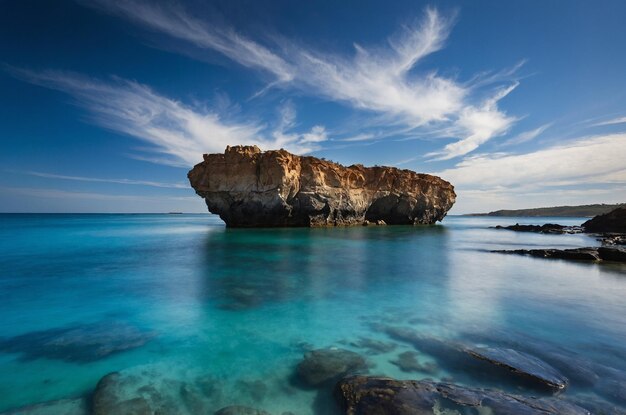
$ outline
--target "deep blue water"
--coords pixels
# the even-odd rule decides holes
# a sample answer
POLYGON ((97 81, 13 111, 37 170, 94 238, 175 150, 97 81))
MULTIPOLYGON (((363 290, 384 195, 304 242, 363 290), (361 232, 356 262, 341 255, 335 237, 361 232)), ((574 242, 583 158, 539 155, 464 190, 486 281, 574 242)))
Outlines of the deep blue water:
MULTIPOLYGON (((622 374, 626 371, 626 267, 618 265, 579 263, 495 254, 488 250, 541 247, 573 247, 597 245, 597 240, 585 235, 544 235, 489 229, 496 224, 533 223, 581 224, 585 219, 531 218, 447 217, 441 225, 420 227, 364 227, 317 229, 228 229, 214 216, 208 215, 0 215, 0 411, 34 403, 89 394, 103 375, 115 371, 138 374, 142 380, 172 393, 168 384, 197 384, 202 378, 212 384, 213 394, 206 404, 211 411, 229 404, 245 404, 279 414, 286 410, 302 415, 325 411, 316 390, 300 388, 293 380, 294 367, 309 348, 341 347, 367 355, 371 373, 410 379, 450 379, 466 385, 496 386, 524 392, 520 387, 472 377, 424 353, 419 358, 439 365, 436 373, 403 372, 391 362, 413 346, 389 338, 384 327, 407 327, 429 336, 490 345, 509 344, 513 341, 564 353, 622 374), (397 344, 393 352, 369 354, 358 345, 362 338, 397 344)), ((600 382, 594 386, 573 383, 565 394, 605 399, 621 404, 600 382)))

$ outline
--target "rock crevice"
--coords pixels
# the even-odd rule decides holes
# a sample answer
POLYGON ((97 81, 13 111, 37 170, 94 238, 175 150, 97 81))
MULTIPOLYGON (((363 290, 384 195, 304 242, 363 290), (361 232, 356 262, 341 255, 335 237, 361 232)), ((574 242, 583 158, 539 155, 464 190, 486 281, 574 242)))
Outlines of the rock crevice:
POLYGON ((262 151, 256 146, 228 146, 224 154, 204 154, 204 161, 196 165, 188 174, 191 185, 199 196, 204 198, 210 212, 218 214, 229 227, 330 226, 343 226, 382 222, 389 224, 432 224, 443 219, 454 203, 456 196, 453 185, 438 177, 390 167, 366 167, 357 164, 348 167, 329 161, 309 156, 296 156, 284 150, 262 151))

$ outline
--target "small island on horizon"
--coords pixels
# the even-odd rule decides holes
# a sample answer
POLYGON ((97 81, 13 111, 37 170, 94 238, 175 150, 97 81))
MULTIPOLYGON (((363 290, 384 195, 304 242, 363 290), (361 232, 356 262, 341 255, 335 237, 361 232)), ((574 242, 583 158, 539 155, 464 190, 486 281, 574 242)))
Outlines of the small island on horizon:
POLYGON ((617 208, 626 206, 626 203, 618 204, 595 204, 571 206, 559 206, 521 209, 505 210, 498 210, 485 213, 475 213, 465 214, 461 216, 483 216, 506 217, 593 217, 599 215, 605 214, 617 208))

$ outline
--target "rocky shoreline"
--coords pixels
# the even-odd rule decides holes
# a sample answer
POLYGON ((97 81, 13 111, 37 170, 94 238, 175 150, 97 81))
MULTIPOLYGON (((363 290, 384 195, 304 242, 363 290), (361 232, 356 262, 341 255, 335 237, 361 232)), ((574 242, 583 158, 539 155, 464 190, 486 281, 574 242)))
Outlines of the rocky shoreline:
POLYGON ((602 261, 626 263, 626 208, 620 207, 608 213, 594 217, 579 226, 566 226, 558 224, 528 225, 495 226, 494 229, 507 230, 519 232, 529 232, 545 234, 570 234, 583 233, 595 235, 603 246, 597 247, 585 247, 569 249, 557 249, 553 248, 537 249, 492 250, 493 253, 512 254, 530 256, 540 258, 547 258, 582 261, 602 261))
POLYGON ((456 196, 453 185, 438 177, 390 167, 365 167, 361 165, 345 166, 326 160, 308 156, 298 156, 281 149, 263 152, 256 146, 228 146, 223 154, 204 154, 204 161, 196 165, 188 174, 189 182, 198 195, 204 198, 210 212, 218 214, 228 227, 299 227, 344 226, 376 224, 399 225, 433 224, 443 219, 455 201, 456 196))

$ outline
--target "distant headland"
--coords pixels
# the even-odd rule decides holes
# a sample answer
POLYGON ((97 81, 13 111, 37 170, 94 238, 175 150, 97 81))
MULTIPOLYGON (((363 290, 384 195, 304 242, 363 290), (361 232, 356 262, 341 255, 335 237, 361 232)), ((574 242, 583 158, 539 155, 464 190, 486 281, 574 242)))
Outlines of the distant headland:
POLYGON ((223 154, 204 154, 204 161, 196 165, 188 174, 191 185, 199 196, 204 198, 210 212, 218 214, 228 227, 298 227, 341 226, 379 224, 432 224, 443 219, 456 200, 455 188, 448 182, 438 177, 390 167, 367 167, 357 164, 348 167, 326 160, 309 156, 298 156, 281 149, 263 152, 256 146, 228 146, 223 154))
POLYGON ((626 202, 622 204, 596 204, 572 206, 563 206, 508 210, 499 210, 486 213, 473 213, 462 216, 484 216, 507 217, 593 217, 598 215, 605 214, 617 208, 626 206, 626 202))

